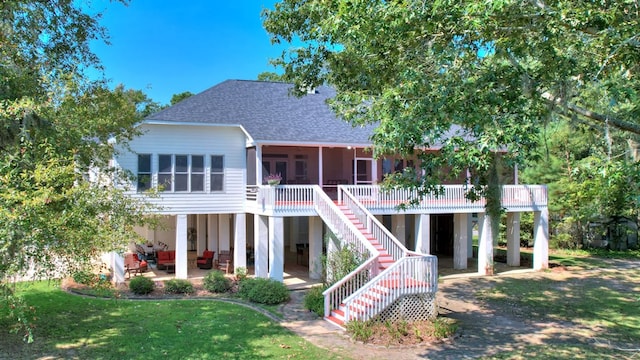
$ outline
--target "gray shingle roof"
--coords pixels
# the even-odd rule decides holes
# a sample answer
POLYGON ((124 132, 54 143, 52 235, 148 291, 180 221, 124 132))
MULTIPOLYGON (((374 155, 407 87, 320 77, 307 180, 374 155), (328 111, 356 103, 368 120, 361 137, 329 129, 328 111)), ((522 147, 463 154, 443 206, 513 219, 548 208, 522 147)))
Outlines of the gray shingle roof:
POLYGON ((355 128, 343 120, 337 118, 326 103, 326 99, 333 97, 336 93, 333 89, 323 86, 318 88, 315 93, 298 98, 288 93, 292 85, 287 83, 237 80, 227 80, 159 112, 147 117, 146 121, 176 122, 230 125, 242 125, 256 142, 268 142, 330 144, 371 144, 369 138, 373 132, 373 126, 355 128))

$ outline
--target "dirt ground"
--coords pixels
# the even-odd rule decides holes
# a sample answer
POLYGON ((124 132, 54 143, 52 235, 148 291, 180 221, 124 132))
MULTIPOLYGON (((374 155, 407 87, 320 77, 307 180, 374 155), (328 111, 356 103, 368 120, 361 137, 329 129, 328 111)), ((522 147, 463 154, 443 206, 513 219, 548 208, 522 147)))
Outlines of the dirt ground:
POLYGON ((499 304, 486 302, 476 294, 492 288, 497 282, 507 277, 534 279, 542 278, 573 283, 622 273, 627 269, 640 267, 639 261, 619 260, 609 260, 607 268, 599 269, 569 269, 560 267, 541 272, 518 272, 487 277, 470 277, 452 278, 444 280, 439 285, 438 300, 440 314, 458 320, 460 327, 455 337, 442 342, 408 346, 400 346, 386 347, 352 342, 344 333, 304 318, 302 309, 295 310, 296 298, 303 295, 294 293, 294 299, 283 309, 287 317, 282 324, 314 344, 353 359, 471 359, 495 356, 504 351, 522 349, 528 345, 547 344, 583 344, 598 334, 598 329, 590 328, 571 322, 533 319, 507 303, 499 304))

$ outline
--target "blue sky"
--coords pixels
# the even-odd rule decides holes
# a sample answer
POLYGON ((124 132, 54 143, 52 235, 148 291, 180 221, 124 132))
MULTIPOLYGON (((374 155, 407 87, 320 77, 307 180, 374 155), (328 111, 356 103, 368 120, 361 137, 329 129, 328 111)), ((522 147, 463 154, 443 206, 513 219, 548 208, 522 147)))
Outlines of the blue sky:
POLYGON ((101 60, 105 68, 105 75, 112 85, 124 84, 126 88, 143 90, 153 100, 162 104, 168 104, 172 95, 186 91, 198 93, 227 79, 256 79, 258 74, 265 71, 276 71, 267 61, 279 56, 288 46, 272 46, 267 33, 263 28, 260 15, 263 8, 273 8, 274 0, 219 1, 192 0, 188 1, 132 0, 128 6, 106 1, 92 1, 91 10, 104 12, 101 23, 109 32, 111 45, 94 42, 91 47, 101 60))

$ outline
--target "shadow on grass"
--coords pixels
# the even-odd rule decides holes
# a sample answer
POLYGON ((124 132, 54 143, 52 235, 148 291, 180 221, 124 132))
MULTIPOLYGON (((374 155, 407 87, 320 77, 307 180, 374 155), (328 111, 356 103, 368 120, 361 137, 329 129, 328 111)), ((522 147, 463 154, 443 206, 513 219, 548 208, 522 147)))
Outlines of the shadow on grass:
MULTIPOLYGON (((34 344, 25 344, 19 335, 0 336, 0 358, 80 358, 103 359, 120 358, 125 359, 147 359, 152 356, 180 359, 209 359, 213 358, 248 359, 256 358, 269 359, 294 357, 301 359, 330 358, 326 352, 315 347, 291 333, 261 314, 238 305, 212 300, 155 300, 141 301, 89 298, 72 295, 44 283, 38 283, 22 292, 26 302, 38 308, 34 344)), ((0 317, 0 328, 7 328, 7 317, 0 317)))
POLYGON ((640 270, 634 269, 592 271, 578 275, 567 272, 561 276, 539 276, 534 273, 529 277, 491 277, 474 279, 470 282, 458 283, 471 286, 442 286, 446 297, 476 304, 465 311, 454 312, 446 315, 459 321, 461 332, 455 341, 431 347, 422 353, 422 357, 432 359, 480 358, 513 359, 589 359, 618 358, 631 355, 625 349, 637 349, 640 342, 640 278, 640 270))

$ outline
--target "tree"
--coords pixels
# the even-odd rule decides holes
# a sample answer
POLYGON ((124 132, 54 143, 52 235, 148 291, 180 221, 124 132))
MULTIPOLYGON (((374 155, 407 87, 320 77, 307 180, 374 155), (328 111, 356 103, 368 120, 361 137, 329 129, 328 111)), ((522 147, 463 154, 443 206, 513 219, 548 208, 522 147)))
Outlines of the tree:
POLYGON ((640 133, 637 121, 639 84, 636 76, 640 42, 637 10, 633 2, 547 1, 541 0, 461 1, 445 0, 355 1, 285 0, 263 12, 264 24, 274 43, 298 39, 306 45, 292 50, 275 61, 300 89, 327 83, 335 87, 337 94, 330 104, 340 116, 354 124, 380 123, 373 137, 375 156, 392 153, 410 156, 418 148, 440 146, 440 156, 420 153, 421 167, 428 176, 395 179, 424 193, 436 190, 440 179, 435 176, 443 166, 450 170, 448 175, 456 177, 471 169, 469 197, 487 197, 487 211, 495 228, 500 211, 500 173, 503 166, 512 167, 536 156, 538 133, 552 118, 551 114, 614 126, 633 133, 640 133))
POLYGON ((263 72, 259 74, 258 73, 257 80, 262 81, 283 82, 287 81, 286 80, 282 74, 280 74, 273 72, 263 72))
POLYGON ((185 92, 174 94, 171 99, 170 102, 171 105, 174 105, 183 100, 194 95, 194 94, 188 91, 185 91, 185 92))
POLYGON ((89 16, 72 0, 48 1, 4 1, 0 3, 0 23, 3 29, 0 36, 0 153, 0 242, 0 297, 17 321, 13 330, 23 332, 27 340, 32 341, 30 318, 34 315, 28 306, 14 296, 11 282, 30 271, 38 278, 49 279, 67 275, 79 269, 86 269, 99 253, 121 249, 134 235, 133 226, 144 221, 148 209, 146 204, 130 198, 111 184, 127 180, 128 176, 112 169, 110 163, 115 151, 114 140, 122 147, 139 132, 134 126, 154 104, 141 91, 127 90, 120 86, 111 91, 104 82, 88 80, 83 71, 91 67, 100 68, 99 60, 89 51, 89 41, 106 36, 98 23, 99 15, 89 16))

